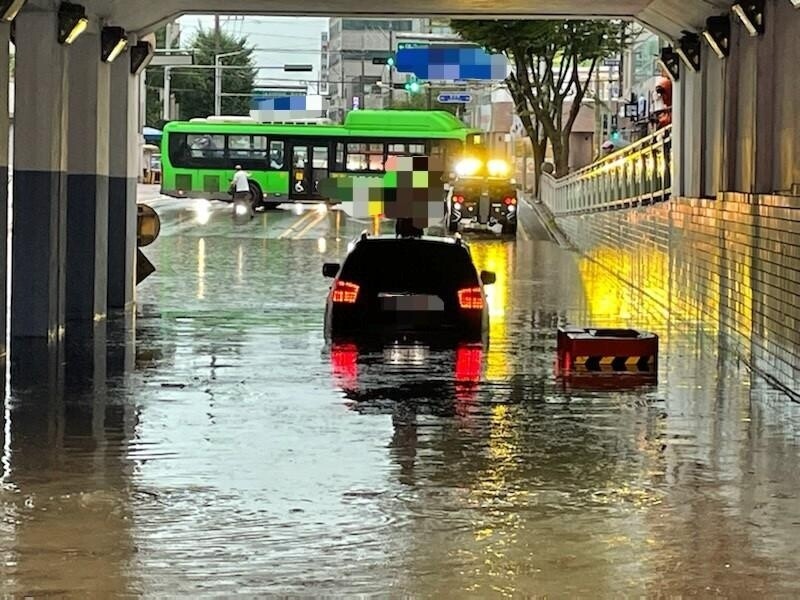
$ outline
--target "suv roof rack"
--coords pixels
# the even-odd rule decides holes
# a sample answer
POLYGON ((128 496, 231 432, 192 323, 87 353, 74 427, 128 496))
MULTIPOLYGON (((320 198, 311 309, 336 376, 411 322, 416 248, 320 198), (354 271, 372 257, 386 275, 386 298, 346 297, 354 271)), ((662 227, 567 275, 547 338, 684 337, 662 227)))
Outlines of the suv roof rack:
POLYGON ((369 237, 369 233, 366 229, 362 231, 359 237, 360 241, 364 241, 365 240, 369 237))

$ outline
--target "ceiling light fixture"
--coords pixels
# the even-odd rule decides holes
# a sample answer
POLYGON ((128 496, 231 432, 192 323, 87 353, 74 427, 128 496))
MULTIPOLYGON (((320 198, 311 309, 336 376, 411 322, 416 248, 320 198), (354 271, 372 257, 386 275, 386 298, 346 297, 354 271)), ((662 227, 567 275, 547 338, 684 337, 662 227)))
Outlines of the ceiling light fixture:
POLYGON ((102 31, 101 40, 101 57, 104 62, 111 63, 125 50, 128 44, 127 36, 125 30, 120 27, 104 27, 102 31))
POLYGON ((745 2, 738 2, 732 6, 732 10, 741 21, 751 37, 756 37, 764 33, 764 8, 765 4, 764 0, 749 0, 745 2))
POLYGON ((69 45, 75 42, 80 35, 86 31, 89 23, 84 6, 64 2, 59 6, 58 19, 59 28, 58 35, 58 43, 69 45))
POLYGON ((26 1, 27 0, 0 0, 0 20, 7 22, 12 22, 22 8, 26 1))
POLYGON ((713 16, 707 19, 706 28, 702 33, 703 37, 717 56, 722 59, 728 56, 730 51, 730 38, 731 26, 730 17, 726 15, 724 16, 713 16))
POLYGON ((685 33, 675 48, 675 51, 688 68, 694 71, 699 71, 701 62, 700 39, 698 35, 691 33, 685 33))

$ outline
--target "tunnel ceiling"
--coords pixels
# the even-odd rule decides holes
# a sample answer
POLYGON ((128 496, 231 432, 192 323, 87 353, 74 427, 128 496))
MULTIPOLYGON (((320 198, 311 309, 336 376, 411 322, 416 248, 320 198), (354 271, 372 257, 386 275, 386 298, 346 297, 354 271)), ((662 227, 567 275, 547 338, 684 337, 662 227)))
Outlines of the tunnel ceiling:
MULTIPOLYGON (((274 0, 84 0, 84 4, 91 13, 134 32, 145 33, 170 18, 189 13, 256 14, 310 16, 336 16, 349 15, 382 17, 393 16, 499 17, 612 17, 635 18, 660 33, 673 38, 679 37, 682 30, 700 30, 708 16, 726 11, 734 2, 726 0, 503 0, 408 0, 392 4, 377 3, 372 0, 304 0, 300 4, 274 0)), ((29 0, 29 4, 53 5, 57 0, 29 0)))

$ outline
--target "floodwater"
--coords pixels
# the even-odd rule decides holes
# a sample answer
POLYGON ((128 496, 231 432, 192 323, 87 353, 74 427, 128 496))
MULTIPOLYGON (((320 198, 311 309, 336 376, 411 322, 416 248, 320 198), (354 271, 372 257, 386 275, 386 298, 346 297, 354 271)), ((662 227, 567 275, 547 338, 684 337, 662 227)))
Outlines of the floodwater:
POLYGON ((0 538, 0 582, 4 595, 42 597, 332 595, 370 594, 396 597, 619 596, 788 597, 800 594, 800 407, 764 386, 719 347, 713 324, 699 324, 686 315, 660 313, 606 272, 545 240, 477 240, 471 245, 478 267, 497 271, 497 283, 491 290, 490 346, 435 352, 420 348, 362 353, 352 345, 325 349, 321 326, 328 281, 321 277, 321 264, 344 256, 350 238, 366 225, 319 213, 272 212, 235 226, 225 205, 164 200, 153 203, 164 219, 161 239, 143 251, 159 270, 140 286, 135 335, 116 319, 94 337, 94 345, 72 343, 64 365, 54 364, 12 384, 4 412, 0 538), (554 371, 556 326, 566 324, 646 327, 662 336, 658 381, 634 381, 622 388, 615 377, 558 379, 554 371))

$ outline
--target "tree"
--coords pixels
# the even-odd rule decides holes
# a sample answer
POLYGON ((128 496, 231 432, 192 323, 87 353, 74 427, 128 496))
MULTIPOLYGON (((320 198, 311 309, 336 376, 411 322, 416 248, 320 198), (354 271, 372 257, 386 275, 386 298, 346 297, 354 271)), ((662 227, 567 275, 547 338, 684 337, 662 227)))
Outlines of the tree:
POLYGON ((556 177, 568 175, 569 165, 570 135, 598 63, 604 58, 616 55, 628 45, 625 23, 614 21, 570 20, 510 20, 506 21, 484 20, 453 20, 450 26, 465 39, 480 44, 488 50, 506 55, 512 64, 512 72, 506 81, 518 115, 532 143, 534 158, 537 164, 536 192, 548 142, 552 145, 556 177), (565 102, 568 98, 572 103, 565 115, 565 102))
MULTIPOLYGON (((253 92, 256 72, 253 59, 253 48, 247 47, 247 36, 238 38, 222 31, 210 30, 201 30, 189 41, 189 47, 193 49, 195 54, 195 64, 213 67, 216 54, 235 52, 240 53, 221 59, 225 66, 244 67, 239 69, 222 69, 222 90, 224 94, 241 94, 241 96, 222 96, 222 113, 232 115, 248 115, 250 107, 250 96, 253 92)), ((180 107, 180 119, 202 118, 214 114, 214 104, 215 72, 214 68, 200 69, 183 69, 174 66, 171 71, 171 89, 180 107)), ((147 70, 148 103, 147 110, 148 123, 162 125, 161 112, 161 102, 154 90, 163 89, 163 68, 156 68, 147 70)))

